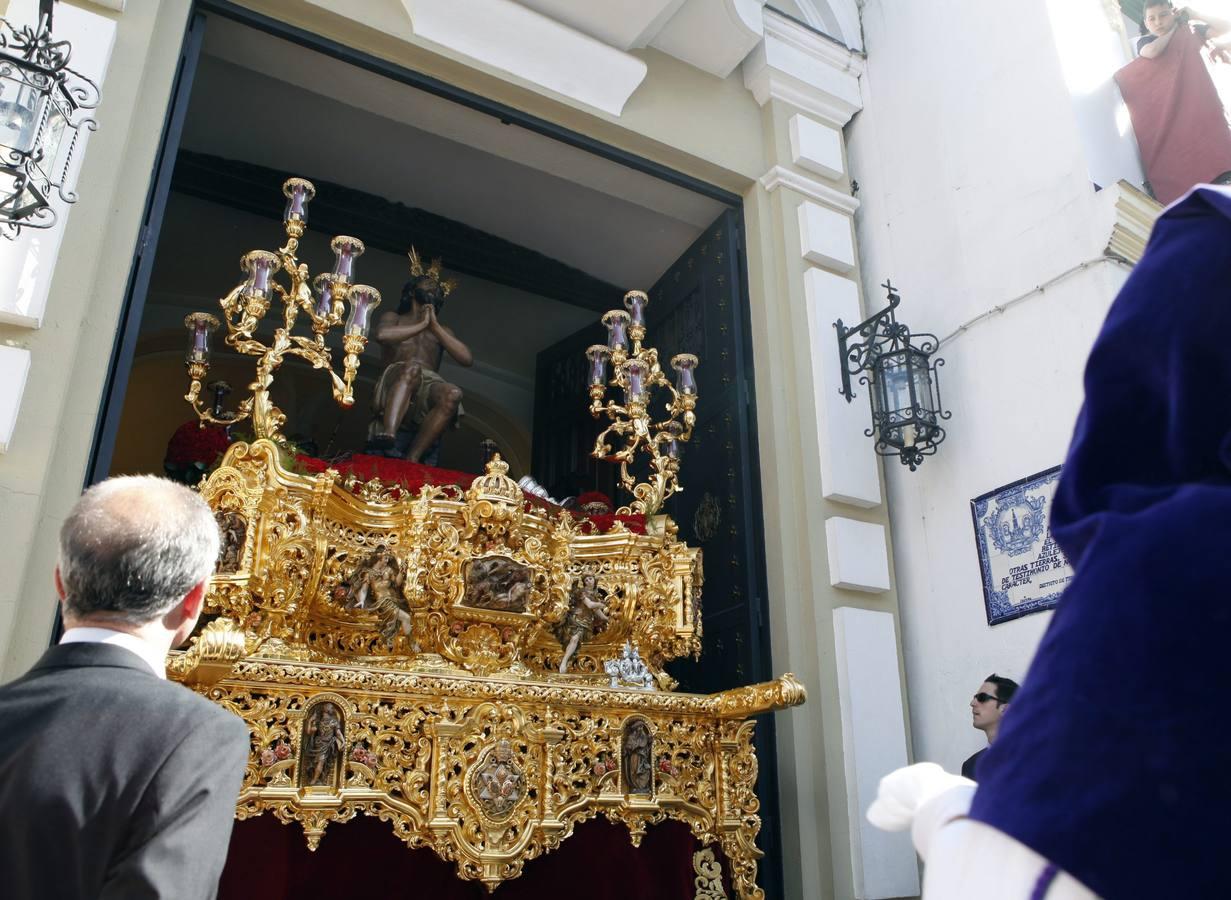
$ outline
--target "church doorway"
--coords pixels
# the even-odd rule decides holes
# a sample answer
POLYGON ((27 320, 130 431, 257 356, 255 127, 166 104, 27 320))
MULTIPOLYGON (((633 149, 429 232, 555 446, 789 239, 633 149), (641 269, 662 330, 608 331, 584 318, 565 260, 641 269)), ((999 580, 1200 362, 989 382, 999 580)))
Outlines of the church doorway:
MULTIPOLYGON (((704 653, 672 670, 684 688, 706 692, 771 679, 765 589, 740 197, 606 146, 222 2, 203 2, 189 29, 160 157, 99 422, 90 480, 116 474, 163 473, 175 430, 196 417, 184 402, 185 315, 217 309, 217 300, 240 280, 239 258, 252 249, 276 249, 282 242, 282 183, 290 176, 307 177, 317 188, 300 254, 313 273, 330 269, 329 238, 342 233, 365 241, 355 280, 381 290, 384 310, 397 307, 414 248, 425 262, 440 258, 446 276, 457 282, 439 316, 474 357, 469 367, 446 355, 438 374, 461 389, 464 412, 425 461, 443 469, 479 472, 485 441, 496 444, 514 476, 530 475, 557 499, 594 489, 613 494, 612 474, 585 454, 599 428, 586 413, 584 348, 605 338, 598 318, 632 288, 650 292, 649 337, 664 359, 685 350, 701 356, 699 424, 683 468, 686 490, 668 508, 688 542, 702 545, 706 556, 704 653)), ((373 399, 382 370, 380 347, 372 340, 362 358, 352 409, 337 407, 321 374, 291 361, 278 372, 273 399, 287 415, 286 434, 308 456, 325 459, 363 451, 370 441, 373 399)), ((772 897, 779 879, 776 770, 772 720, 758 726, 764 859, 760 879, 772 897)), ((209 380, 226 382, 242 398, 252 360, 226 352, 217 340, 209 380)))

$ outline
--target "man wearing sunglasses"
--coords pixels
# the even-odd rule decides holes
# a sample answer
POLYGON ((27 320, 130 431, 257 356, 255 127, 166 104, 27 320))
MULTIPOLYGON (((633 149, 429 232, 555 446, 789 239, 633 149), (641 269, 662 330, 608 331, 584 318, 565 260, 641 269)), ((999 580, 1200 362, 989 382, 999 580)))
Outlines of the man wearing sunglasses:
MULTIPOLYGON (((1011 679, 992 674, 984 682, 971 700, 972 720, 973 727, 985 733, 989 747, 996 738, 1002 718, 1014 694, 1018 688, 1018 684, 1011 679)), ((979 759, 986 751, 986 746, 968 758, 963 764, 961 770, 962 776, 976 781, 976 767, 979 759)))

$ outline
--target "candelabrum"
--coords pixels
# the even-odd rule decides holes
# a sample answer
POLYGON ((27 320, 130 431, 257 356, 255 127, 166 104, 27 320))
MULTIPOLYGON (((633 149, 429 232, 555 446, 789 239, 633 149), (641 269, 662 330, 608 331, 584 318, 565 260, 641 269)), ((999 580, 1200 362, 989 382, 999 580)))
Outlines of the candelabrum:
POLYGON ((620 484, 634 495, 634 503, 618 510, 623 513, 655 514, 667 498, 681 489, 678 478, 681 445, 690 439, 695 422, 697 395, 695 370, 700 360, 694 355, 682 352, 669 361, 677 376, 674 386, 659 364, 657 349, 641 345, 646 336, 645 311, 649 298, 641 291, 629 291, 624 298, 625 310, 609 310, 601 319, 608 332, 608 343, 590 346, 585 352, 590 362, 589 378, 590 412, 596 418, 606 415, 612 422, 598 435, 592 454, 596 458, 620 463, 620 484), (651 474, 648 481, 639 482, 629 469, 639 453, 647 455, 651 474), (665 390, 670 396, 664 406, 666 418, 655 422, 650 412, 655 390, 665 390), (623 390, 624 404, 605 399, 608 386, 623 390), (612 442, 623 443, 618 449, 613 449, 612 442))
POLYGON ((237 412, 223 412, 200 401, 200 392, 210 364, 210 337, 220 326, 219 318, 201 311, 188 315, 184 323, 191 337, 186 363, 191 385, 185 398, 193 407, 202 423, 229 425, 251 417, 255 436, 281 441, 280 429, 286 416, 271 402, 269 392, 276 371, 287 356, 298 357, 330 375, 334 400, 346 407, 353 405, 353 385, 374 308, 382 301, 377 289, 353 282, 355 260, 364 252, 364 244, 354 237, 336 236, 330 244, 336 258, 331 272, 310 278, 307 265, 296 258, 299 241, 306 229, 308 205, 316 193, 312 184, 302 178, 290 178, 282 188, 287 200, 283 220, 288 242, 276 251, 252 250, 240 259, 245 279, 219 301, 227 331, 225 343, 238 352, 258 358, 251 396, 240 403, 237 412), (268 344, 253 336, 276 297, 282 304, 282 321, 268 344), (325 336, 342 322, 343 371, 340 376, 334 371, 331 351, 325 336), (299 315, 305 315, 310 335, 293 334, 299 315), (289 288, 276 280, 280 272, 288 276, 289 288))

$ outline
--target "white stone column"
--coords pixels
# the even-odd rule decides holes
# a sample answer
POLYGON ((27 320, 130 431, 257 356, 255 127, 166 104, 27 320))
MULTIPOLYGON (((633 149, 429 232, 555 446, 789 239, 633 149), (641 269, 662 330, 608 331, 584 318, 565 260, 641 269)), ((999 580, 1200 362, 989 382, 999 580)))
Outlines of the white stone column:
POLYGON ((840 395, 841 371, 834 321, 857 324, 870 310, 861 302, 859 260, 852 217, 858 207, 846 166, 843 128, 861 107, 862 56, 808 28, 767 9, 764 40, 743 64, 743 79, 763 109, 767 170, 746 198, 750 240, 760 240, 760 259, 750 258, 750 278, 759 281, 752 293, 768 300, 752 310, 775 668, 796 671, 809 687, 809 704, 777 720, 786 896, 884 898, 918 894, 917 865, 909 843, 867 827, 862 813, 881 771, 908 759, 908 722, 881 465, 865 432, 871 422, 866 388, 857 385, 854 403, 840 395), (866 690, 865 680, 873 674, 888 690, 866 690))

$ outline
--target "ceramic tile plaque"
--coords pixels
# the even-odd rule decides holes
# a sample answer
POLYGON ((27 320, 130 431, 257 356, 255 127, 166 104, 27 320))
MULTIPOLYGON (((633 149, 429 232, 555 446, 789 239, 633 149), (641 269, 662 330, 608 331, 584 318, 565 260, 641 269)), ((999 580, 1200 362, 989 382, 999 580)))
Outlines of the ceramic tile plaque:
POLYGON ((986 493, 970 501, 988 624, 994 625, 1053 607, 1073 575, 1072 569, 1051 536, 1048 527, 1051 504, 1060 473, 1057 466, 986 493))

